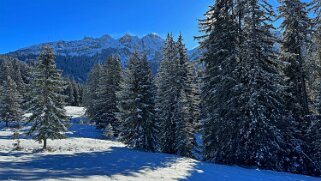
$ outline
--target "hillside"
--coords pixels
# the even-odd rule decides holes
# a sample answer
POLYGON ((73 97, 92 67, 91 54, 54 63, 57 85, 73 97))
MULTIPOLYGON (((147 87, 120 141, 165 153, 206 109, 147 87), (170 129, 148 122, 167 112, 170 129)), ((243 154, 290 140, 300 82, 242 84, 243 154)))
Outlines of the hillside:
MULTIPOLYGON (((139 51, 147 54, 151 66, 154 74, 156 71, 162 56, 162 51, 165 40, 156 34, 149 34, 141 38, 127 34, 117 39, 115 39, 108 35, 104 35, 98 38, 85 37, 81 40, 69 41, 62 41, 50 42, 19 49, 19 50, 7 53, 7 55, 15 57, 22 61, 27 62, 33 61, 38 55, 43 45, 48 45, 53 48, 56 57, 56 61, 58 68, 62 69, 65 75, 70 76, 81 82, 85 81, 88 73, 93 65, 105 61, 108 56, 115 54, 119 56, 124 66, 125 66, 128 59, 135 49, 139 51)), ((191 60, 197 60, 200 56, 201 52, 197 47, 196 49, 190 50, 189 53, 191 60)))

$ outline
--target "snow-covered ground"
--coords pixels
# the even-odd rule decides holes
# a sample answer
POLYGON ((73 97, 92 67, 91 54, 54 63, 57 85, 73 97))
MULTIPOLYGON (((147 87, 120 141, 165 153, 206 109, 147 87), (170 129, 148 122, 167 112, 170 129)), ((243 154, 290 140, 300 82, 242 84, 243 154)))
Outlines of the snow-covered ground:
MULTIPOLYGON (((96 130, 93 125, 85 124, 86 120, 83 116, 84 112, 84 108, 74 107, 66 107, 67 114, 72 117, 73 125, 67 133, 69 139, 49 141, 47 145, 51 148, 52 152, 38 152, 42 145, 26 136, 22 136, 21 143, 23 151, 12 151, 14 140, 11 139, 13 132, 9 129, 5 129, 0 123, 0 180, 146 180, 150 181, 159 180, 171 180, 232 181, 236 180, 247 181, 320 181, 321 178, 317 178, 294 174, 243 168, 231 166, 220 165, 202 162, 192 159, 180 157, 172 155, 157 153, 150 153, 127 149, 122 143, 112 141, 104 140, 100 131, 96 130)), ((28 126, 20 131, 26 133, 28 126)))

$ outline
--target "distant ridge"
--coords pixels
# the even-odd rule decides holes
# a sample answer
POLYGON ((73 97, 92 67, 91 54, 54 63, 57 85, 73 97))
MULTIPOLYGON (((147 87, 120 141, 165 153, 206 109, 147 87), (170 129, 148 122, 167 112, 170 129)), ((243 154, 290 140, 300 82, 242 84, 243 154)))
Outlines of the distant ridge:
MULTIPOLYGON (((69 76, 80 82, 85 81, 88 73, 93 65, 105 61, 108 56, 115 54, 119 56, 124 66, 126 64, 129 57, 135 50, 146 53, 153 71, 154 73, 156 72, 162 57, 162 50, 164 46, 165 40, 155 33, 151 33, 140 38, 140 37, 128 34, 116 39, 109 35, 103 35, 98 38, 94 38, 87 36, 80 40, 67 41, 61 40, 62 41, 46 42, 31 46, 7 53, 6 55, 15 57, 22 61, 27 62, 35 60, 39 54, 43 45, 48 45, 52 47, 55 53, 57 66, 63 71, 65 75, 69 76)), ((199 59, 201 52, 197 47, 195 49, 188 51, 191 60, 199 59)))

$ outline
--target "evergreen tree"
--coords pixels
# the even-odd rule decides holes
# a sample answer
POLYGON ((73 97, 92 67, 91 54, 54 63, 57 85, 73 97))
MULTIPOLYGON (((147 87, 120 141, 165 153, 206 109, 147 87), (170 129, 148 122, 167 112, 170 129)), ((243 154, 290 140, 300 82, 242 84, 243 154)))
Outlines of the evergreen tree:
POLYGON ((167 153, 174 153, 192 157, 192 150, 195 145, 194 135, 196 131, 196 126, 199 120, 199 97, 196 82, 194 69, 189 62, 182 36, 180 34, 177 44, 173 39, 172 35, 169 34, 165 43, 164 54, 157 77, 157 87, 156 106, 158 121, 161 129, 160 132, 160 151, 167 153), (182 102, 187 102, 182 108, 182 102), (184 145, 183 141, 187 141, 184 145), (187 113, 185 109, 188 109, 187 113))
POLYGON ((195 146, 195 138, 194 140, 195 129, 191 121, 192 120, 194 115, 191 111, 190 103, 189 103, 185 92, 184 89, 181 89, 178 102, 177 105, 175 117, 176 126, 175 135, 177 135, 175 139, 175 145, 177 152, 178 155, 189 157, 193 157, 193 150, 195 146))
POLYGON ((305 156, 299 141, 295 136, 297 130, 291 125, 296 124, 296 120, 290 117, 287 110, 285 97, 287 97, 282 75, 278 71, 278 64, 273 49, 275 39, 272 34, 273 27, 271 23, 273 16, 272 6, 264 0, 232 1, 223 0, 217 2, 212 6, 208 17, 203 24, 207 36, 203 36, 203 44, 208 50, 204 57, 205 69, 204 85, 202 95, 204 119, 203 126, 204 131, 203 136, 205 159, 215 162, 248 166, 256 166, 261 168, 302 173, 309 173, 309 160, 305 156))
POLYGON ((309 152, 309 156, 311 156, 310 160, 311 158, 312 165, 310 169, 310 174, 308 171, 308 174, 319 176, 321 175, 321 129, 321 116, 319 115, 309 115, 311 116, 307 116, 306 119, 310 124, 307 130, 306 131, 305 137, 309 138, 307 140, 307 141, 309 144, 308 150, 309 152))
POLYGON ((140 57, 136 50, 130 58, 128 63, 128 67, 121 85, 121 90, 118 95, 119 95, 119 108, 120 112, 118 117, 121 124, 120 135, 120 139, 125 143, 135 148, 140 149, 151 151, 155 151, 156 147, 157 127, 155 120, 154 101, 154 96, 151 71, 149 66, 148 61, 146 56, 140 57))
POLYGON ((18 123, 18 127, 20 127, 20 122, 22 121, 22 117, 23 113, 21 109, 22 98, 17 89, 17 86, 13 79, 12 79, 8 74, 6 78, 3 82, 3 85, 0 90, 1 90, 0 103, 1 104, 0 109, 0 118, 4 121, 6 122, 6 127, 9 127, 9 123, 16 122, 18 123))
POLYGON ((227 154, 232 154, 232 149, 236 149, 237 144, 236 135, 236 127, 237 122, 233 118, 238 110, 237 99, 237 93, 236 88, 238 84, 237 76, 235 70, 241 57, 237 52, 237 49, 241 47, 238 43, 238 22, 234 18, 236 12, 232 11, 238 5, 233 3, 233 1, 219 0, 207 11, 206 16, 208 17, 200 22, 201 31, 206 35, 200 37, 202 47, 206 48, 208 50, 205 54, 202 60, 204 62, 205 70, 203 79, 202 96, 203 131, 204 158, 207 160, 211 160, 216 162, 231 163, 233 159, 227 154))
POLYGON ((84 94, 83 96, 84 92, 83 94, 84 90, 84 85, 82 84, 78 84, 79 96, 79 106, 82 106, 83 104, 83 100, 84 94))
POLYGON ((13 80, 15 81, 17 86, 17 90, 18 90, 20 95, 24 98, 26 95, 26 86, 27 86, 22 77, 21 70, 19 66, 18 66, 16 71, 15 69, 15 73, 14 73, 10 76, 13 76, 13 80))
POLYGON ((61 78, 60 72, 56 68, 54 59, 54 55, 52 49, 47 46, 45 46, 38 59, 38 63, 33 71, 33 75, 32 85, 33 89, 31 93, 33 98, 30 103, 31 107, 30 110, 32 115, 28 121, 33 123, 33 124, 28 134, 36 133, 34 137, 37 141, 42 142, 43 140, 43 149, 47 149, 47 139, 61 139, 66 137, 63 134, 64 131, 67 131, 69 123, 69 119, 66 115, 64 107, 65 103, 64 102, 65 98, 62 94, 64 90, 65 83, 61 78))
POLYGON ((95 111, 96 111, 94 117, 96 124, 98 128, 104 128, 110 123, 114 130, 115 134, 118 134, 119 124, 116 117, 116 113, 119 112, 117 107, 118 103, 118 99, 116 94, 120 89, 120 83, 122 79, 122 71, 120 62, 119 58, 115 56, 110 56, 103 66, 101 75, 99 78, 99 82, 97 90, 97 98, 94 103, 95 111))
POLYGON ((156 83, 157 87, 156 103, 157 117, 160 127, 159 142, 161 151, 167 153, 178 153, 175 146, 176 136, 176 124, 174 119, 175 113, 176 104, 178 100, 179 91, 177 81, 178 66, 177 50, 175 42, 171 34, 168 34, 165 44, 164 51, 163 59, 160 64, 160 67, 158 71, 156 83))
POLYGON ((88 76, 88 77, 84 90, 84 99, 83 101, 86 108, 86 113, 91 121, 94 122, 98 121, 95 118, 96 112, 95 103, 98 99, 98 90, 99 80, 101 76, 102 72, 102 68, 101 65, 97 64, 92 68, 92 69, 88 76))
POLYGON ((195 133, 195 130, 194 130, 199 123, 200 116, 199 103, 200 105, 199 88, 198 81, 196 77, 195 69, 191 63, 189 61, 186 48, 183 42, 183 38, 182 35, 179 35, 177 43, 179 67, 178 66, 179 87, 180 91, 184 89, 189 110, 191 114, 191 118, 189 120, 191 128, 195 133))
POLYGON ((74 92, 72 83, 70 79, 67 79, 66 82, 67 82, 67 86, 64 92, 66 93, 64 93, 67 98, 66 97, 66 102, 68 105, 72 105, 74 102, 74 92))
POLYGON ((298 116, 302 117, 309 114, 309 108, 307 91, 306 84, 306 74, 304 70, 305 57, 304 56, 304 47, 307 40, 307 36, 309 32, 311 22, 308 16, 308 13, 306 9, 306 4, 297 0, 279 0, 281 4, 279 8, 280 16, 283 20, 281 27, 284 31, 283 32, 283 41, 281 49, 281 60, 288 63, 288 65, 286 68, 285 73, 288 78, 287 84, 289 85, 288 93, 289 91, 293 97, 288 102, 289 106, 288 106, 292 113, 298 116))
POLYGON ((312 43, 313 42, 309 52, 309 62, 308 66, 310 71, 309 70, 308 75, 310 75, 310 79, 309 83, 312 90, 314 100, 315 108, 320 115, 321 111, 321 61, 321 1, 319 0, 313 0, 312 3, 313 7, 312 7, 316 16, 314 20, 314 31, 315 29, 312 43))
POLYGON ((74 97, 72 104, 72 106, 79 106, 80 104, 80 98, 79 87, 77 83, 73 80, 72 80, 71 84, 73 92, 73 99, 74 97))

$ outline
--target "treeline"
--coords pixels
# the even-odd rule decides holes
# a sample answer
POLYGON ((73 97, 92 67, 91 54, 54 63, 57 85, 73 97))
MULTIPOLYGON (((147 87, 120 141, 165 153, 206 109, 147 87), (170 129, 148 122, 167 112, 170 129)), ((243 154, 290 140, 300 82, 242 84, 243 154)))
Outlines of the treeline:
POLYGON ((105 129, 105 132, 112 132, 114 136, 128 145, 135 148, 150 151, 161 151, 167 153, 172 153, 184 156, 194 157, 193 152, 196 148, 195 137, 196 129, 199 124, 199 118, 200 114, 199 105, 199 88, 195 73, 195 69, 189 61, 181 35, 176 43, 170 33, 166 40, 163 57, 156 78, 153 75, 146 54, 135 51, 130 57, 127 66, 123 71, 118 56, 111 56, 104 64, 95 66, 90 73, 88 79, 84 92, 84 104, 87 108, 87 114, 93 123, 94 121, 98 128, 105 129))
POLYGON ((126 69, 122 70, 118 56, 110 57, 105 64, 95 66, 89 75, 84 94, 84 98, 88 116, 100 128, 105 129, 108 135, 112 134, 120 140, 134 148, 150 151, 157 151, 193 157, 198 150, 195 139, 195 133, 202 133, 203 151, 204 159, 212 162, 258 168, 320 176, 321 172, 321 123, 320 119, 321 71, 321 36, 320 1, 314 0, 310 3, 305 3, 298 0, 280 0, 279 15, 275 14, 272 6, 265 0, 217 0, 205 14, 205 19, 200 21, 200 31, 204 33, 199 39, 201 46, 206 50, 202 58, 202 66, 201 78, 188 60, 181 35, 175 43, 171 34, 167 37, 162 60, 156 77, 151 76, 145 54, 136 52, 131 57, 126 69), (273 33, 276 29, 273 25, 275 19, 281 19, 281 42, 273 33), (310 8, 316 14, 315 18, 308 17, 310 8), (281 45, 280 53, 274 48, 277 43, 281 45))

